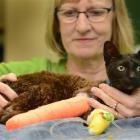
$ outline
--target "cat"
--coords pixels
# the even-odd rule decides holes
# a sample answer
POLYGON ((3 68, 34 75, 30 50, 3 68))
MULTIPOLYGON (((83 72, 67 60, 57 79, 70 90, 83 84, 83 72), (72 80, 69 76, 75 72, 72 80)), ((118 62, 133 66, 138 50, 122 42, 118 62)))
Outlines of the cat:
POLYGON ((137 53, 127 54, 120 54, 117 48, 114 44, 110 42, 106 42, 104 46, 104 58, 106 67, 106 71, 108 76, 109 81, 111 85, 112 86, 122 91, 127 94, 132 94, 134 90, 140 86, 140 49, 137 53))
MULTIPOLYGON (((38 107, 44 105, 54 102, 70 98, 75 96, 80 93, 78 92, 83 92, 87 93, 87 96, 94 98, 91 92, 91 87, 95 86, 104 81, 98 81, 92 82, 85 79, 81 77, 74 75, 63 74, 59 74, 47 72, 43 71, 45 72, 40 72, 31 74, 27 74, 22 76, 19 76, 17 81, 13 81, 15 82, 4 80, 3 82, 7 84, 13 89, 14 89, 19 96, 12 101, 10 101, 8 105, 4 107, 0 113, 0 123, 6 124, 5 123, 6 121, 13 116, 27 111, 38 107)), ((105 41, 103 53, 106 67, 107 74, 110 82, 112 86, 126 93, 127 94, 131 94, 133 90, 140 86, 140 51, 137 52, 139 53, 133 54, 121 55, 118 50, 116 46, 110 41, 107 41, 106 43, 105 41)))

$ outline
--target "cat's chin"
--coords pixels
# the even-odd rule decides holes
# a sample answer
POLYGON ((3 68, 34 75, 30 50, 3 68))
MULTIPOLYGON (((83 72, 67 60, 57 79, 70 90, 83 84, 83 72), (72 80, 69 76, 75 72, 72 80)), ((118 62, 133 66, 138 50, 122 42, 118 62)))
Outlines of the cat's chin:
POLYGON ((128 86, 127 89, 129 90, 133 90, 135 88, 132 86, 128 86))
POLYGON ((134 85, 130 84, 126 84, 123 88, 122 86, 122 91, 123 89, 126 90, 131 91, 136 87, 134 85), (127 85, 127 86, 126 87, 126 85, 127 85))
POLYGON ((134 88, 135 87, 131 85, 125 86, 127 85, 123 86, 121 85, 123 84, 117 84, 114 86, 113 84, 112 86, 127 94, 130 94, 131 90, 132 92, 134 88))

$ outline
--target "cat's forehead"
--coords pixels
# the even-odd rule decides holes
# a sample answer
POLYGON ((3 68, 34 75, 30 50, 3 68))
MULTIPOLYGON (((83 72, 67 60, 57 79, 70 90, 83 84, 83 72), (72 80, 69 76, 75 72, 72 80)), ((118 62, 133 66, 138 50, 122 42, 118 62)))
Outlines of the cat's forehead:
POLYGON ((129 61, 138 62, 140 63, 140 59, 137 58, 136 54, 130 54, 122 56, 122 60, 123 59, 126 61, 131 62, 129 61))
POLYGON ((137 58, 136 54, 124 54, 126 55, 121 55, 117 57, 112 57, 110 62, 116 64, 116 65, 127 64, 131 64, 131 63, 140 65, 140 59, 138 58, 137 58))

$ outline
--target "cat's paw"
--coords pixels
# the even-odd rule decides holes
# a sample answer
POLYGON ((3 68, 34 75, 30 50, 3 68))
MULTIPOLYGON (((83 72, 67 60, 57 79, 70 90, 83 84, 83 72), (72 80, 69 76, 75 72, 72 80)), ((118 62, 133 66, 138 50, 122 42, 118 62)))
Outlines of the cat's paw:
POLYGON ((10 113, 6 111, 2 111, 0 114, 0 123, 5 124, 8 119, 9 119, 11 115, 8 114, 10 113))
POLYGON ((17 114, 15 110, 11 107, 13 106, 9 106, 9 107, 3 109, 0 113, 0 123, 5 124, 8 119, 17 114))

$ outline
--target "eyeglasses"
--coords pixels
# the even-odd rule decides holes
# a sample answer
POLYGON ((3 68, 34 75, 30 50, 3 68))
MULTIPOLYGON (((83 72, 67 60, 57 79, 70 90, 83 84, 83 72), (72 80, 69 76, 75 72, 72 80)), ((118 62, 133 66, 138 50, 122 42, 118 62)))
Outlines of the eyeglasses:
POLYGON ((62 22, 67 23, 72 23, 76 22, 79 16, 79 14, 83 14, 82 13, 86 15, 86 16, 90 22, 100 22, 104 21, 107 16, 109 13, 109 12, 113 10, 113 8, 103 8, 97 9, 93 8, 86 11, 82 12, 81 12, 74 9, 61 9, 57 11, 58 16, 60 16, 60 17, 62 21, 62 22))

